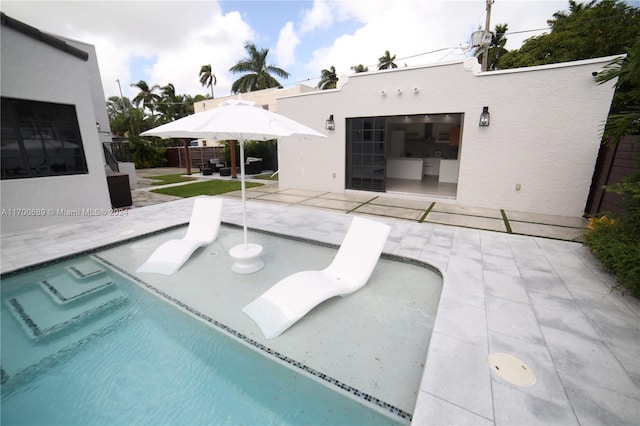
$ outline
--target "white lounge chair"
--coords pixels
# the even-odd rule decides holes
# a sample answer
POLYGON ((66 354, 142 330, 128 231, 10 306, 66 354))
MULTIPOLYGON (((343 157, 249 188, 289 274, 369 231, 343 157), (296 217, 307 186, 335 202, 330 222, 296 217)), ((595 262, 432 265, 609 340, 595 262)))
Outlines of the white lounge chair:
POLYGON ((320 271, 304 271, 293 274, 283 279, 242 309, 261 329, 266 338, 270 339, 278 336, 320 303, 334 296, 345 296, 359 289, 365 285, 373 271, 388 237, 390 230, 388 225, 355 216, 333 262, 325 269, 320 271))
POLYGON ((170 275, 176 272, 189 258, 197 248, 207 245, 213 242, 217 237, 221 222, 223 199, 217 198, 196 198, 186 235, 181 240, 171 240, 164 243, 157 248, 143 265, 138 268, 136 272, 146 272, 170 275))

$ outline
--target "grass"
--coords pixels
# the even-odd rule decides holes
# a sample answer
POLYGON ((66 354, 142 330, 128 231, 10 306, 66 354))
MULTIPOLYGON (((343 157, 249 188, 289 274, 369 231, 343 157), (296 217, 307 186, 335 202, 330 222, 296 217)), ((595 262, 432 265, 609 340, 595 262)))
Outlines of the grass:
MULTIPOLYGON (((155 189, 150 192, 158 193, 186 198, 203 195, 216 195, 233 191, 237 191, 241 189, 241 181, 213 180, 208 180, 195 183, 171 187, 155 189)), ((245 187, 248 188, 263 186, 263 184, 251 182, 245 182, 245 187)))
POLYGON ((153 182, 152 185, 162 185, 192 181, 197 179, 193 177, 186 177, 181 174, 167 174, 169 175, 165 175, 149 176, 146 178, 150 179, 159 181, 157 182, 153 182))
POLYGON ((253 176, 250 178, 256 179, 267 180, 278 181, 278 175, 268 174, 262 174, 264 175, 253 176))

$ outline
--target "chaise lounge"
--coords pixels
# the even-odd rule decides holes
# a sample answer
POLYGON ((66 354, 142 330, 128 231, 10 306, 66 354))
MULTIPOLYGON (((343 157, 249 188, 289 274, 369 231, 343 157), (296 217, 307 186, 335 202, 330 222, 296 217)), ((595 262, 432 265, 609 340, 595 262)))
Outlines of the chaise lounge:
POLYGON ((284 278, 259 297, 244 307, 243 311, 258 325, 267 339, 276 338, 320 303, 334 296, 345 296, 354 292, 366 284, 374 269, 390 232, 390 226, 374 221, 355 216, 333 262, 325 269, 320 271, 302 271, 284 278))
POLYGON ((176 272, 190 257, 197 248, 211 244, 217 237, 221 222, 223 200, 219 198, 205 197, 195 199, 194 205, 186 235, 181 239, 168 241, 159 246, 151 255, 146 262, 139 267, 136 272, 154 273, 170 275, 176 272))

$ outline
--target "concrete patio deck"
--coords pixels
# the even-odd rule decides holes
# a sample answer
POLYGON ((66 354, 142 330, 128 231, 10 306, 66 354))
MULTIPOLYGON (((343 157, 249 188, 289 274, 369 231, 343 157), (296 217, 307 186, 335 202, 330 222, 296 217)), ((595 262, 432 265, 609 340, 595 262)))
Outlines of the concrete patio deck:
MULTIPOLYGON (((347 191, 343 193, 334 193, 323 191, 312 191, 280 187, 277 181, 261 180, 248 176, 247 181, 260 183, 265 185, 246 190, 246 199, 283 205, 298 205, 349 213, 363 214, 409 220, 421 223, 425 222, 524 235, 537 236, 570 241, 582 241, 582 235, 588 223, 586 219, 511 211, 507 210, 459 206, 452 200, 413 194, 385 193, 376 193, 361 191, 347 191)), ((174 200, 180 198, 151 192, 149 191, 163 186, 150 186, 152 182, 148 177, 159 174, 186 173, 186 169, 165 168, 138 171, 138 182, 132 192, 134 206, 139 207, 174 200)), ((200 180, 221 179, 231 181, 232 177, 221 177, 216 174, 209 176, 202 176, 196 171, 192 176, 200 180)), ((226 197, 241 198, 241 191, 223 194, 226 197)))
MULTIPOLYGON (((247 207, 247 219, 250 227, 335 244, 335 235, 325 232, 327 224, 346 230, 352 214, 364 214, 391 225, 392 231, 384 252, 426 262, 438 268, 444 276, 444 285, 412 424, 640 424, 640 300, 613 291, 614 279, 600 269, 596 261, 582 244, 538 233, 533 236, 516 234, 516 230, 544 224, 541 219, 505 212, 513 233, 499 227, 502 213, 479 211, 436 202, 435 206, 416 206, 411 198, 395 197, 392 204, 386 197, 368 198, 356 201, 350 195, 340 199, 338 195, 281 189, 274 185, 251 191, 247 207), (536 384, 524 387, 512 384, 493 372, 487 361, 488 354, 496 352, 509 353, 524 361, 536 375, 536 384), (444 218, 458 221, 482 219, 480 227, 476 221, 443 225, 444 218), (413 216, 404 218, 399 215, 407 209, 413 216)), ((2 235, 2 273, 103 246, 186 222, 190 214, 194 199, 181 199, 130 209, 127 215, 118 217, 78 218, 68 225, 43 228, 30 232, 2 235)), ((242 207, 236 193, 226 197, 223 219, 225 223, 240 225, 242 207)), ((553 225, 562 228, 579 229, 553 221, 553 225)))

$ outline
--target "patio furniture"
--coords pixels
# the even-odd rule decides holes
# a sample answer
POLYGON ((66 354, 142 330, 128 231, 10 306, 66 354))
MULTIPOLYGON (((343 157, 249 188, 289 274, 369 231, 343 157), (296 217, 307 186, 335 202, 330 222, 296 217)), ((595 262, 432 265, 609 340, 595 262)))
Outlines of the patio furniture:
POLYGON ((220 174, 220 176, 230 176, 231 174, 231 168, 229 167, 224 167, 219 170, 220 174))
POLYGON ((208 162, 198 165, 201 175, 212 175, 213 173, 218 171, 225 166, 224 162, 218 158, 212 158, 208 162))
POLYGON ((146 262, 139 267, 136 272, 156 273, 170 275, 176 272, 190 257, 197 248, 210 244, 217 238, 221 222, 223 198, 203 197, 195 200, 193 209, 186 235, 182 239, 170 240, 159 246, 151 255, 146 262))
POLYGON ((245 163, 245 174, 252 175, 258 174, 262 172, 262 158, 248 157, 246 162, 245 163))
POLYGON ((346 236, 333 261, 326 269, 319 271, 302 271, 286 277, 268 290, 261 296, 244 307, 243 311, 255 321, 267 339, 275 338, 287 329, 320 303, 334 296, 345 296, 354 292, 364 286, 373 272, 389 234, 391 227, 382 223, 358 217, 354 217, 346 236))
POLYGON ((214 172, 218 172, 220 169, 225 167, 225 165, 224 161, 218 158, 214 158, 209 160, 209 166, 212 170, 214 172))
POLYGON ((202 175, 212 175, 213 171, 213 169, 207 164, 199 164, 198 166, 202 175))

